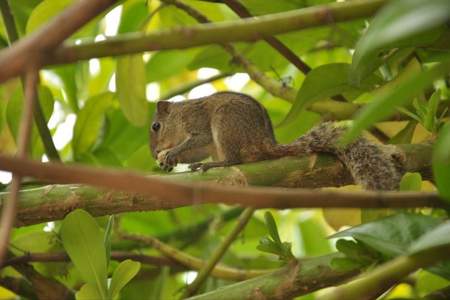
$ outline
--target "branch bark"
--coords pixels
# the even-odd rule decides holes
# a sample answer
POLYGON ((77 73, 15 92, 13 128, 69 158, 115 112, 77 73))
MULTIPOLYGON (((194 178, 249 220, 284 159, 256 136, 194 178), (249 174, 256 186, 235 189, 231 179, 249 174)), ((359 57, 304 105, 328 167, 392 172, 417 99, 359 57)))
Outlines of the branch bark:
MULTIPOLYGON (((18 158, 21 159, 26 158, 28 150, 33 121, 33 111, 37 98, 38 69, 30 68, 25 77, 25 101, 20 123, 18 139, 17 154, 18 158)), ((4 205, 1 213, 0 228, 0 265, 2 265, 7 249, 9 242, 11 231, 15 221, 19 199, 19 192, 22 176, 13 172, 10 197, 4 205)))
POLYGON ((82 0, 76 2, 60 14, 28 36, 16 42, 11 47, 0 52, 0 83, 14 76, 17 76, 25 71, 28 65, 39 63, 45 57, 52 56, 53 50, 69 36, 89 21, 116 2, 115 0, 82 0))
POLYGON ((254 299, 290 299, 293 297, 308 294, 322 288, 338 284, 358 273, 358 270, 350 270, 345 272, 333 270, 330 266, 331 260, 340 254, 333 254, 302 260, 288 266, 278 271, 224 287, 220 289, 187 299, 192 300, 231 300, 254 299))
MULTIPOLYGON (((21 174, 52 182, 67 183, 83 183, 109 189, 105 190, 79 185, 53 185, 21 191, 21 199, 16 222, 17 226, 29 225, 49 221, 62 219, 69 212, 77 208, 81 208, 96 216, 132 211, 169 209, 183 206, 204 203, 217 203, 238 204, 260 208, 329 207, 362 207, 366 208, 397 207, 444 207, 445 203, 436 193, 412 192, 345 192, 333 190, 292 189, 292 187, 305 187, 314 188, 327 186, 351 184, 351 177, 340 162, 333 157, 320 154, 312 168, 309 157, 297 158, 293 157, 270 161, 264 161, 227 168, 213 169, 205 173, 183 173, 164 176, 143 176, 136 173, 87 167, 73 166, 50 163, 43 163, 0 156, 0 169, 17 172, 21 174), (273 187, 242 187, 247 185, 260 186, 264 185, 273 187)), ((431 145, 404 145, 403 149, 407 155, 407 170, 414 171, 425 169, 422 173, 427 175, 431 154, 431 145)), ((0 199, 3 203, 9 194, 0 192, 0 199)))

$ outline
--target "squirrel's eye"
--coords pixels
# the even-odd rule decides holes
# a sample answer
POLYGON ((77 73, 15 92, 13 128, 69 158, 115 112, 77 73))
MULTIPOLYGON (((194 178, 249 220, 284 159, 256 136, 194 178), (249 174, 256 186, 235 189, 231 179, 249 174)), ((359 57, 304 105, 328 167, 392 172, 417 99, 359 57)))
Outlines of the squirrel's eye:
POLYGON ((152 125, 152 130, 154 131, 158 131, 160 128, 160 123, 156 122, 155 121, 152 125))

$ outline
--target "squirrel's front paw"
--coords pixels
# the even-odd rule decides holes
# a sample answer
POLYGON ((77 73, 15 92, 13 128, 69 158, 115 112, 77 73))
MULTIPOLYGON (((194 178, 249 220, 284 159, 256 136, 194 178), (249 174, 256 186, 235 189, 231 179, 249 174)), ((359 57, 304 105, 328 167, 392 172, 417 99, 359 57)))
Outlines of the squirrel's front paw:
POLYGON ((192 171, 196 171, 199 170, 202 172, 206 172, 211 167, 206 163, 202 163, 198 162, 196 163, 190 164, 189 167, 192 171))
POLYGON ((176 155, 169 150, 162 150, 158 155, 157 160, 159 161, 159 165, 161 168, 161 169, 169 172, 172 171, 173 167, 177 165, 178 161, 177 160, 176 155))

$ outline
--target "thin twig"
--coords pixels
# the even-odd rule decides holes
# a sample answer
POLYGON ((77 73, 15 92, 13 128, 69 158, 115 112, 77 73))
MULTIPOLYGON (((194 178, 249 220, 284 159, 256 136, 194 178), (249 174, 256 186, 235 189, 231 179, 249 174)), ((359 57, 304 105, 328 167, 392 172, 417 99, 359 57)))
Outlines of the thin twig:
MULTIPOLYGON (((124 239, 135 241, 139 242, 154 248, 169 258, 192 270, 201 270, 206 264, 206 262, 183 252, 169 245, 164 243, 153 237, 138 235, 124 233, 120 233, 120 236, 124 239)), ((243 280, 259 276, 274 271, 274 269, 260 270, 243 270, 221 265, 214 265, 211 273, 214 277, 231 280, 243 280)))
POLYGON ((245 227, 252 216, 255 210, 254 208, 246 208, 240 216, 237 224, 211 256, 205 265, 200 270, 197 276, 193 282, 188 286, 186 288, 181 298, 182 299, 186 298, 196 293, 199 288, 207 278, 216 265, 221 259, 231 244, 245 227))
MULTIPOLYGON (((272 95, 279 97, 290 102, 295 102, 297 91, 281 82, 266 75, 240 53, 237 50, 234 46, 228 43, 219 43, 231 56, 233 62, 241 65, 250 77, 252 79, 272 95)), ((184 11, 189 15, 200 23, 212 23, 209 19, 198 10, 178 0, 161 0, 166 3, 171 4, 184 11)), ((344 116, 340 114, 335 114, 332 119, 340 119, 348 117, 352 115, 356 108, 353 104, 336 101, 335 106, 346 106, 344 116)), ((261 34, 264 39, 268 35, 261 34)), ((332 114, 334 114, 336 110, 332 110, 332 114)), ((310 108, 314 111, 314 107, 310 108)))
POLYGON ((232 73, 222 73, 210 77, 205 79, 194 81, 176 88, 172 90, 160 97, 160 99, 169 99, 175 96, 186 93, 187 92, 198 86, 218 80, 232 75, 232 73))
MULTIPOLYGON (((298 68, 303 74, 307 74, 311 69, 306 63, 278 39, 272 36, 265 36, 264 40, 269 44, 290 62, 298 68)), ((246 7, 236 0, 223 0, 222 2, 226 4, 230 8, 239 16, 242 18, 251 18, 253 17, 246 7)))
MULTIPOLYGON (((34 116, 35 122, 42 141, 44 146, 45 152, 47 156, 50 160, 59 161, 61 160, 55 146, 45 120, 45 117, 42 110, 39 99, 35 100, 34 116)), ((1 12, 6 29, 10 45, 18 40, 18 32, 15 23, 14 18, 11 12, 11 9, 7 0, 0 1, 0 6, 1 12)), ((22 77, 22 84, 24 87, 24 81, 22 77)))
MULTIPOLYGON (((34 262, 66 262, 70 261, 69 256, 64 252, 56 252, 52 253, 28 253, 5 260, 4 264, 0 268, 17 264, 27 263, 34 262)), ((121 251, 111 251, 111 259, 121 261, 128 259, 141 262, 141 263, 146 264, 158 266, 162 266, 179 267, 180 264, 168 258, 164 257, 153 256, 121 251)))
MULTIPOLYGON (((311 69, 304 61, 291 50, 282 42, 277 38, 273 36, 265 36, 264 40, 290 62, 294 65, 305 75, 309 73, 311 69)), ((223 2, 230 8, 239 16, 242 18, 249 18, 253 17, 246 7, 237 0, 223 0, 223 2)), ((340 101, 347 101, 344 96, 340 95, 336 95, 331 98, 340 101)))
MULTIPOLYGON (((25 77, 25 101, 23 109, 19 131, 17 150, 18 159, 25 158, 27 155, 32 126, 34 104, 37 100, 37 94, 38 72, 36 68, 30 68, 25 77)), ((16 216, 21 178, 20 174, 13 173, 13 176, 11 186, 10 197, 7 202, 3 205, 2 215, 0 223, 0 265, 1 265, 5 256, 8 247, 11 230, 16 216)))

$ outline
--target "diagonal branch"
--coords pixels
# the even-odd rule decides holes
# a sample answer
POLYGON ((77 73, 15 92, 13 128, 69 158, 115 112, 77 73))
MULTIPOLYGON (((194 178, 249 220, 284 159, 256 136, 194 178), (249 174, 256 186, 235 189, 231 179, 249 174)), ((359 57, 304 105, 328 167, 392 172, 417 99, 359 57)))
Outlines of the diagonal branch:
POLYGON ((204 282, 215 267, 216 265, 221 259, 231 244, 245 227, 251 218, 255 210, 252 208, 248 208, 243 211, 238 220, 237 224, 220 245, 213 253, 210 258, 202 268, 200 269, 198 274, 194 281, 188 286, 186 288, 180 299, 183 299, 192 295, 196 293, 196 292, 204 282))
MULTIPOLYGON (((237 50, 234 46, 228 43, 221 43, 221 45, 232 57, 233 61, 241 65, 251 78, 260 85, 267 91, 273 95, 286 100, 290 102, 294 102, 297 94, 296 90, 266 75, 240 53, 237 50)), ((169 4, 171 4, 184 11, 193 18, 202 23, 212 23, 209 19, 199 11, 192 7, 178 0, 162 0, 169 4)), ((335 102, 334 105, 346 109, 338 109, 330 110, 334 116, 335 119, 344 119, 349 117, 356 111, 356 106, 350 103, 339 102, 335 102), (338 111, 344 111, 344 113, 338 113, 338 111)), ((266 35, 261 34, 263 39, 267 39, 266 35)))
MULTIPOLYGON (((44 146, 47 157, 51 160, 60 161, 60 158, 52 139, 52 137, 49 130, 38 98, 35 103, 34 114, 35 122, 42 141, 44 146)), ((7 32, 8 37, 10 44, 15 43, 18 39, 18 34, 13 15, 12 15, 10 6, 7 0, 3 0, 5 1, 0 1, 0 6, 1 12, 3 19, 7 32)), ((22 78, 22 85, 25 86, 24 81, 22 78)))
MULTIPOLYGON (((33 113, 34 105, 37 100, 37 94, 38 72, 36 68, 31 68, 27 73, 25 77, 25 101, 19 129, 17 159, 26 158, 27 155, 33 120, 33 113)), ((6 254, 9 242, 11 231, 15 220, 19 198, 19 192, 21 181, 21 175, 13 172, 13 180, 12 178, 10 197, 3 206, 0 224, 0 265, 1 265, 6 254)))
MULTIPOLYGON (((273 36, 265 36, 264 40, 290 62, 294 65, 305 75, 312 69, 299 57, 282 42, 277 38, 273 36)), ((237 0, 222 0, 227 6, 233 10, 236 14, 242 18, 249 18, 253 17, 246 7, 237 0)), ((334 99, 338 101, 347 101, 343 95, 337 95, 332 97, 334 99)))
POLYGON ((76 2, 60 14, 28 36, 16 42, 11 47, 0 52, 0 81, 4 81, 9 78, 16 76, 24 72, 28 65, 33 64, 38 65, 44 56, 52 56, 51 51, 59 45, 68 37, 89 21, 116 2, 115 0, 82 0, 76 2))

